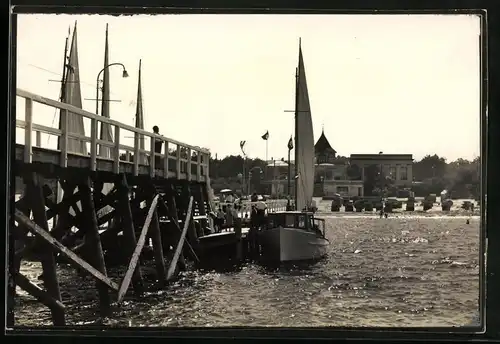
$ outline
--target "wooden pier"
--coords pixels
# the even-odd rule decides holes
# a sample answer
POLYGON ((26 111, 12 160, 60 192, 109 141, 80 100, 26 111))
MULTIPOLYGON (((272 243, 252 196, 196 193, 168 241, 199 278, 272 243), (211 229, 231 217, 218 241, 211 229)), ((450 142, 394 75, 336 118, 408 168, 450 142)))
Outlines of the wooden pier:
POLYGON ((139 129, 75 107, 18 89, 16 103, 25 102, 24 119, 16 119, 16 127, 24 129, 24 144, 16 144, 12 175, 12 190, 22 190, 23 196, 15 203, 9 228, 8 259, 9 275, 8 280, 7 325, 10 329, 15 323, 16 284, 51 310, 54 326, 66 325, 65 308, 58 280, 57 265, 60 260, 70 264, 81 274, 91 276, 95 281, 102 316, 108 316, 112 302, 121 302, 131 286, 135 295, 140 296, 148 286, 140 268, 145 259, 144 250, 147 246, 152 252, 150 259, 154 261, 156 286, 161 288, 181 270, 186 268, 185 260, 199 261, 200 247, 199 238, 204 236, 210 226, 207 214, 212 211, 209 200, 209 151, 139 129), (38 124, 34 104, 41 104, 60 110, 62 130, 38 124), (41 262, 43 289, 20 273, 21 260, 29 256, 41 262), (81 116, 90 122, 90 136, 79 135, 68 131, 68 114, 81 116), (114 142, 98 140, 98 123, 109 125, 114 131, 114 142), (41 145, 41 133, 58 137, 60 150, 50 149, 41 145), (68 140, 76 140, 86 144, 90 154, 83 154, 69 150, 68 140), (121 278, 107 276, 108 267, 116 264, 129 267, 121 278), (131 132, 134 138, 133 146, 123 145, 120 140, 124 131, 131 132), (111 158, 102 158, 97 153, 101 147, 109 147, 111 158), (163 142, 163 153, 155 153, 155 140, 163 142), (139 142, 144 138, 149 141, 149 149, 141 150, 139 142), (57 184, 62 192, 55 190, 57 184))

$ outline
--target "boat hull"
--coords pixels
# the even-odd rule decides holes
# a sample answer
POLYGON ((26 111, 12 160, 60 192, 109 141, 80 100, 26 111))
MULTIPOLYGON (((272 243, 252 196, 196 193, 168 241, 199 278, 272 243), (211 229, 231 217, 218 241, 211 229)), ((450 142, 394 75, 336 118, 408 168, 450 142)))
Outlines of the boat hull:
POLYGON ((277 261, 281 262, 300 261, 315 260, 325 257, 328 251, 329 241, 321 236, 314 232, 293 228, 279 228, 262 230, 259 234, 259 240, 262 250, 262 256, 265 261, 277 261))

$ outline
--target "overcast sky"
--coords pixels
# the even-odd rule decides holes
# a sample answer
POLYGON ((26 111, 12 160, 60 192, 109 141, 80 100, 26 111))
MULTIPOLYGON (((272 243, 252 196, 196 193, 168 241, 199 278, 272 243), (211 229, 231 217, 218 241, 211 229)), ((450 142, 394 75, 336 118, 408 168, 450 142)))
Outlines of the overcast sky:
MULTIPOLYGON (((61 78, 65 38, 77 19, 82 98, 95 99, 96 76, 103 66, 105 25, 109 23, 110 62, 122 62, 131 76, 123 80, 120 68, 111 67, 111 97, 122 102, 111 102, 111 118, 134 126, 134 120, 139 58, 142 59, 142 79, 146 130, 157 124, 162 135, 191 144, 208 148, 220 157, 240 153, 239 140, 247 140, 247 152, 250 157, 265 158, 266 144, 260 137, 269 129, 269 159, 286 157, 288 140, 293 131, 293 113, 283 112, 294 108, 295 74, 298 58, 298 38, 301 37, 316 141, 321 134, 322 125, 332 146, 342 155, 357 153, 392 153, 413 154, 416 159, 435 153, 451 160, 461 157, 471 159, 480 152, 479 45, 480 19, 474 16, 358 15, 173 15, 161 16, 19 15, 17 37, 17 87, 54 99, 58 99, 60 84, 48 80, 61 78)), ((53 109, 35 106, 34 123, 57 126, 53 109)), ((95 112, 95 100, 83 100, 84 109, 95 112)), ((43 137, 43 144, 55 145, 56 140, 43 137)), ((17 116, 22 119, 24 107, 19 103, 17 116)))

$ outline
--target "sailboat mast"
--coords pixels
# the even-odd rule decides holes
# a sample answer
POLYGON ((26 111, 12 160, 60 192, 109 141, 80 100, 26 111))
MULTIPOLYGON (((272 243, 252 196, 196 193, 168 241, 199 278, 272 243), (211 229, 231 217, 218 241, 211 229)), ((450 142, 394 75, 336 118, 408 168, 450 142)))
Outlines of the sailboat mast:
POLYGON ((294 174, 294 181, 295 207, 297 211, 298 187, 298 178, 299 180, 298 173, 299 173, 298 168, 298 162, 299 158, 298 147, 299 140, 298 129, 298 118, 299 84, 299 71, 297 66, 296 70, 295 83, 296 81, 295 98, 295 146, 294 157, 295 161, 294 166, 295 173, 294 174))
MULTIPOLYGON (((61 102, 66 102, 66 86, 67 66, 68 44, 69 38, 69 34, 68 32, 68 37, 66 37, 63 61, 63 71, 61 80, 60 101, 61 102)), ((57 144, 58 145, 57 149, 60 149, 61 143, 61 137, 59 137, 57 144)), ((61 117, 59 117, 59 122, 58 129, 61 129, 62 124, 61 121, 61 117)))
POLYGON ((68 46, 69 36, 67 36, 65 42, 65 46, 63 64, 63 70, 61 82, 61 90, 60 94, 61 94, 60 100, 61 102, 65 102, 65 96, 66 98, 65 90, 66 76, 67 66, 67 62, 68 46))

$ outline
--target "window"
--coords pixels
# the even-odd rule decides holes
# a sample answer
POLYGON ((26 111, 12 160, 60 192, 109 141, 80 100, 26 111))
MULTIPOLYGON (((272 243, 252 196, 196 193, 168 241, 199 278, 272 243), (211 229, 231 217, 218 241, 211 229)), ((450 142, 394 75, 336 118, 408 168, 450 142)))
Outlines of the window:
POLYGON ((349 187, 347 186, 337 186, 337 193, 348 193, 349 191, 349 187))
POLYGON ((390 175, 390 176, 392 179, 396 179, 397 177, 396 166, 391 166, 389 171, 390 175))
POLYGON ((400 180, 406 180, 404 181, 408 180, 408 170, 407 166, 401 166, 400 169, 400 180))
POLYGON ((306 216, 302 215, 298 217, 298 228, 306 229, 304 228, 308 227, 306 225, 306 216))

